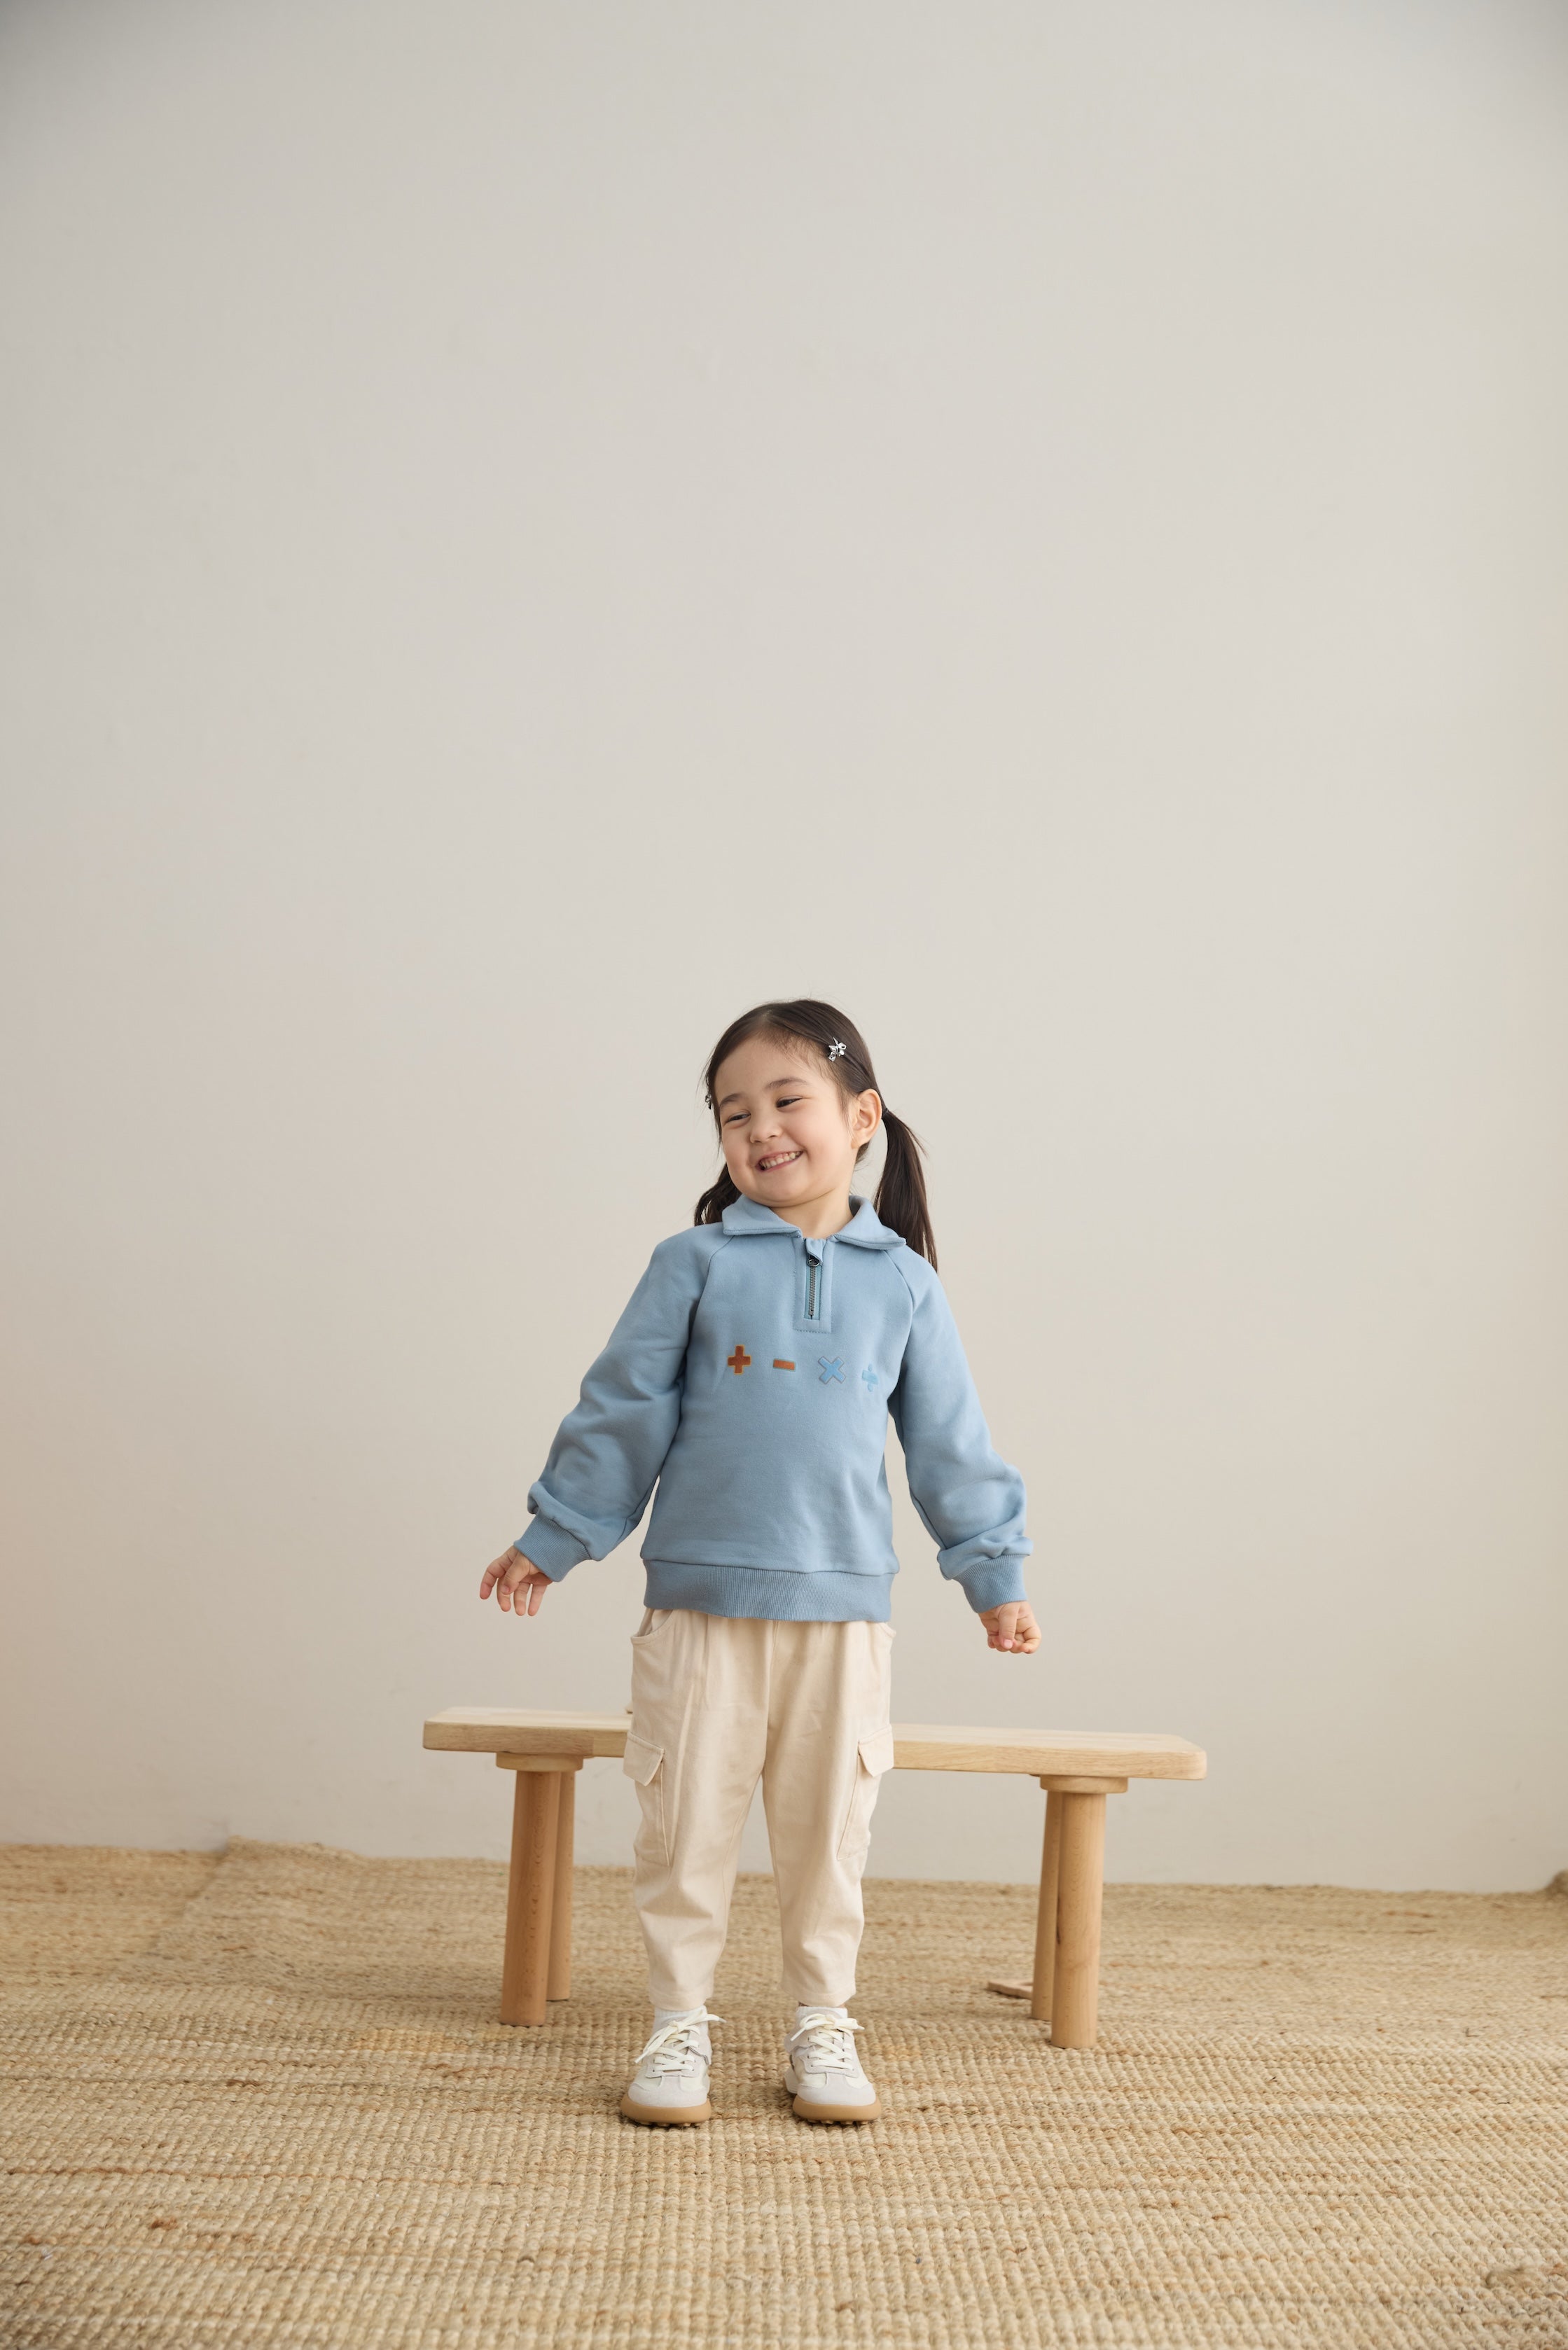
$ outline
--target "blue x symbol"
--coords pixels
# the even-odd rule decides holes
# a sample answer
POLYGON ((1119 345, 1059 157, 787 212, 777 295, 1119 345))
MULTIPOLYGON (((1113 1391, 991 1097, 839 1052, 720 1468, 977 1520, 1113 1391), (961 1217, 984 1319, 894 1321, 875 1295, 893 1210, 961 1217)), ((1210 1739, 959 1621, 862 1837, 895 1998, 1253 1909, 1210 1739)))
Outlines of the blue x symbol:
POLYGON ((820 1373, 820 1383, 826 1384, 832 1380, 844 1381, 845 1372, 841 1357, 831 1360, 819 1357, 820 1373))
POLYGON ((874 1390, 877 1383, 877 1374, 874 1367, 867 1366, 861 1374, 863 1379, 869 1390, 874 1390))

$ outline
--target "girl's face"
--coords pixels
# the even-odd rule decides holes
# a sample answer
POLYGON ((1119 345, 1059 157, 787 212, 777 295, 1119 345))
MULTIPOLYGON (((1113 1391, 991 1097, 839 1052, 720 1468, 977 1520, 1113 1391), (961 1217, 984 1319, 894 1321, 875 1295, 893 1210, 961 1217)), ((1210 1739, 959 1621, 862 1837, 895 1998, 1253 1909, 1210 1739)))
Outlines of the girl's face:
POLYGON ((857 1153, 880 1125, 882 1104, 873 1090, 850 1098, 810 1050, 792 1040, 781 1041, 762 1035, 737 1047, 722 1064, 714 1085, 723 1159, 740 1193, 783 1213, 836 1195, 846 1202, 857 1153))

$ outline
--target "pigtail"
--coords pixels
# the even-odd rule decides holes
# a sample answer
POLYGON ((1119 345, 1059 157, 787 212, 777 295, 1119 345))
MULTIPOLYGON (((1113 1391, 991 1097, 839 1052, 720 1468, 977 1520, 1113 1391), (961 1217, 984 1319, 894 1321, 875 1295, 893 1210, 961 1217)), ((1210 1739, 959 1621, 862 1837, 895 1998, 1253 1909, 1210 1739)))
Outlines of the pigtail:
POLYGON ((725 1209, 742 1197, 726 1168, 712 1186, 701 1196, 696 1205, 693 1219, 694 1225, 718 1224, 725 1209))
POLYGON ((886 1135, 886 1159, 874 1203, 878 1218, 888 1229, 898 1232, 908 1245, 937 1269, 937 1256, 921 1160, 921 1147, 911 1128, 883 1106, 883 1124, 886 1135))

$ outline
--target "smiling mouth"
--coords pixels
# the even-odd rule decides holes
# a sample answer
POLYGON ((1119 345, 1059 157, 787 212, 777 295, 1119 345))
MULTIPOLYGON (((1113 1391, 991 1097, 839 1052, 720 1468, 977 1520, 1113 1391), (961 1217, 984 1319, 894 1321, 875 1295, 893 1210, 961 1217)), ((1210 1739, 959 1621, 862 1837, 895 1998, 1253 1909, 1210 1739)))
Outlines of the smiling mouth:
POLYGON ((770 1156, 758 1162, 758 1172, 763 1173, 776 1170, 798 1159, 803 1154, 799 1149, 790 1152, 770 1156))

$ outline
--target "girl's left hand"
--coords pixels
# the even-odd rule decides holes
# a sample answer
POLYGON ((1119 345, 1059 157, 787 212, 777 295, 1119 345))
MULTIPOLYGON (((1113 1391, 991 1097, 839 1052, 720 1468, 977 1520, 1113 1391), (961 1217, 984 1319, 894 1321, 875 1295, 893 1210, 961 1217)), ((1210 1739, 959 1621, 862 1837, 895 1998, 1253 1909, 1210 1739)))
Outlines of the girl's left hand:
POLYGON ((1017 1655, 1031 1655, 1040 1647, 1041 1634, 1028 1602, 1006 1604, 981 1614, 980 1619, 988 1632, 988 1646, 992 1649, 1017 1655))

